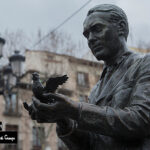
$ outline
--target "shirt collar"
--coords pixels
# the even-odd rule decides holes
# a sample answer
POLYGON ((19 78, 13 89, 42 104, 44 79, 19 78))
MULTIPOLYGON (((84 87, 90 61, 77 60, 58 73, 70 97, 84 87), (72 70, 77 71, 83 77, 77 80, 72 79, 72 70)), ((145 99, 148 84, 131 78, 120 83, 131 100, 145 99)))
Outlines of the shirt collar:
POLYGON ((133 52, 127 51, 125 52, 121 55, 120 56, 115 58, 113 62, 114 63, 108 64, 105 63, 104 65, 104 69, 107 68, 112 68, 117 66, 123 62, 127 57, 128 56, 133 52))

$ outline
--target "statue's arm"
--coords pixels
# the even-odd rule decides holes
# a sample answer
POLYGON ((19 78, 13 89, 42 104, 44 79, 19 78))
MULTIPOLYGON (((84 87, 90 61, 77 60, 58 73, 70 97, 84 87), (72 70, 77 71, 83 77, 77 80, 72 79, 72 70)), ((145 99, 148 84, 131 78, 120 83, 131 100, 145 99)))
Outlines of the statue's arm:
MULTIPOLYGON (((80 118, 78 122, 78 128, 85 131, 90 131, 94 133, 103 134, 103 135, 115 137, 128 139, 145 137, 149 135, 150 135, 150 66, 150 60, 147 60, 141 68, 140 66, 140 71, 138 75, 136 84, 133 88, 132 94, 127 101, 131 100, 129 101, 131 102, 129 106, 122 109, 120 108, 116 108, 116 109, 109 106, 104 106, 102 107, 86 103, 83 103, 82 108, 82 110, 80 118)), ((116 101, 120 99, 121 99, 121 97, 117 97, 116 101)))
POLYGON ((73 124, 74 124, 74 120, 68 119, 62 119, 57 122, 56 131, 56 132, 58 136, 67 146, 70 150, 78 150, 89 149, 90 146, 92 142, 91 138, 92 134, 86 131, 80 130, 77 129, 73 124))

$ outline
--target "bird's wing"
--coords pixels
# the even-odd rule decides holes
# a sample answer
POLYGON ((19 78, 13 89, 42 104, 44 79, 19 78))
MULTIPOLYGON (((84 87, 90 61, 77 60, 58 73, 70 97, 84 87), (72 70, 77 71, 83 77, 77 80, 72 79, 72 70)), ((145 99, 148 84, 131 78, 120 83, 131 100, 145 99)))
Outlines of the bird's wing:
POLYGON ((52 77, 50 78, 46 81, 46 85, 44 89, 44 91, 49 92, 53 92, 51 93, 55 92, 55 90, 59 87, 57 86, 61 85, 67 81, 68 77, 67 75, 63 75, 63 76, 56 77, 52 77))

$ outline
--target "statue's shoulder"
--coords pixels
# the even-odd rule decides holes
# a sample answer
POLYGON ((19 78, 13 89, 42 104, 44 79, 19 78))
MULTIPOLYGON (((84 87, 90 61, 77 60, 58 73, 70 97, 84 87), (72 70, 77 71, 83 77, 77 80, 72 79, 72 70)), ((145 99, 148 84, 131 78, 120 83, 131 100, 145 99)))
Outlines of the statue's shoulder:
POLYGON ((149 61, 150 59, 150 53, 146 53, 145 55, 144 53, 144 61, 149 61))
POLYGON ((140 60, 141 58, 140 68, 141 72, 146 72, 144 73, 149 72, 150 72, 150 53, 146 53, 148 54, 142 54, 140 60))
MULTIPOLYGON (((141 62, 141 65, 150 64, 150 53, 145 53, 147 54, 140 54, 136 55, 138 56, 138 60, 139 58, 141 62)), ((149 65, 149 67, 150 67, 150 66, 149 65)))
POLYGON ((143 65, 149 69, 150 69, 150 53, 149 53, 145 54, 145 55, 143 59, 143 65))
POLYGON ((149 62, 150 58, 150 53, 146 53, 146 54, 136 52, 130 51, 130 60, 131 58, 133 62, 137 62, 138 60, 138 62, 144 64, 142 63, 149 62))

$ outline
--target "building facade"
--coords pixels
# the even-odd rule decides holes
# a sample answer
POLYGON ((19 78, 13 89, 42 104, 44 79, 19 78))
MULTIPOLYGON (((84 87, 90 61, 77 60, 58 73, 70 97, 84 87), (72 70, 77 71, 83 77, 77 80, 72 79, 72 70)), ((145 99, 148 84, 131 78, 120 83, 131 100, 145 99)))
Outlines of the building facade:
POLYGON ((18 131, 18 144, 16 145, 0 144, 0 150, 59 150, 58 145, 60 145, 55 131, 56 125, 54 124, 48 124, 44 123, 40 124, 35 121, 31 120, 27 111, 23 107, 23 102, 31 103, 33 94, 32 93, 32 73, 37 71, 40 75, 41 81, 43 82, 51 76, 54 75, 63 75, 67 74, 69 78, 67 82, 58 88, 57 92, 65 95, 71 98, 72 100, 77 101, 88 102, 88 96, 92 88, 99 79, 102 70, 103 64, 96 62, 91 61, 77 58, 70 56, 52 53, 45 51, 36 51, 26 50, 26 62, 25 64, 26 72, 21 79, 18 87, 14 87, 12 91, 13 91, 8 97, 0 96, 0 117, 3 124, 3 130, 14 131, 18 131))

